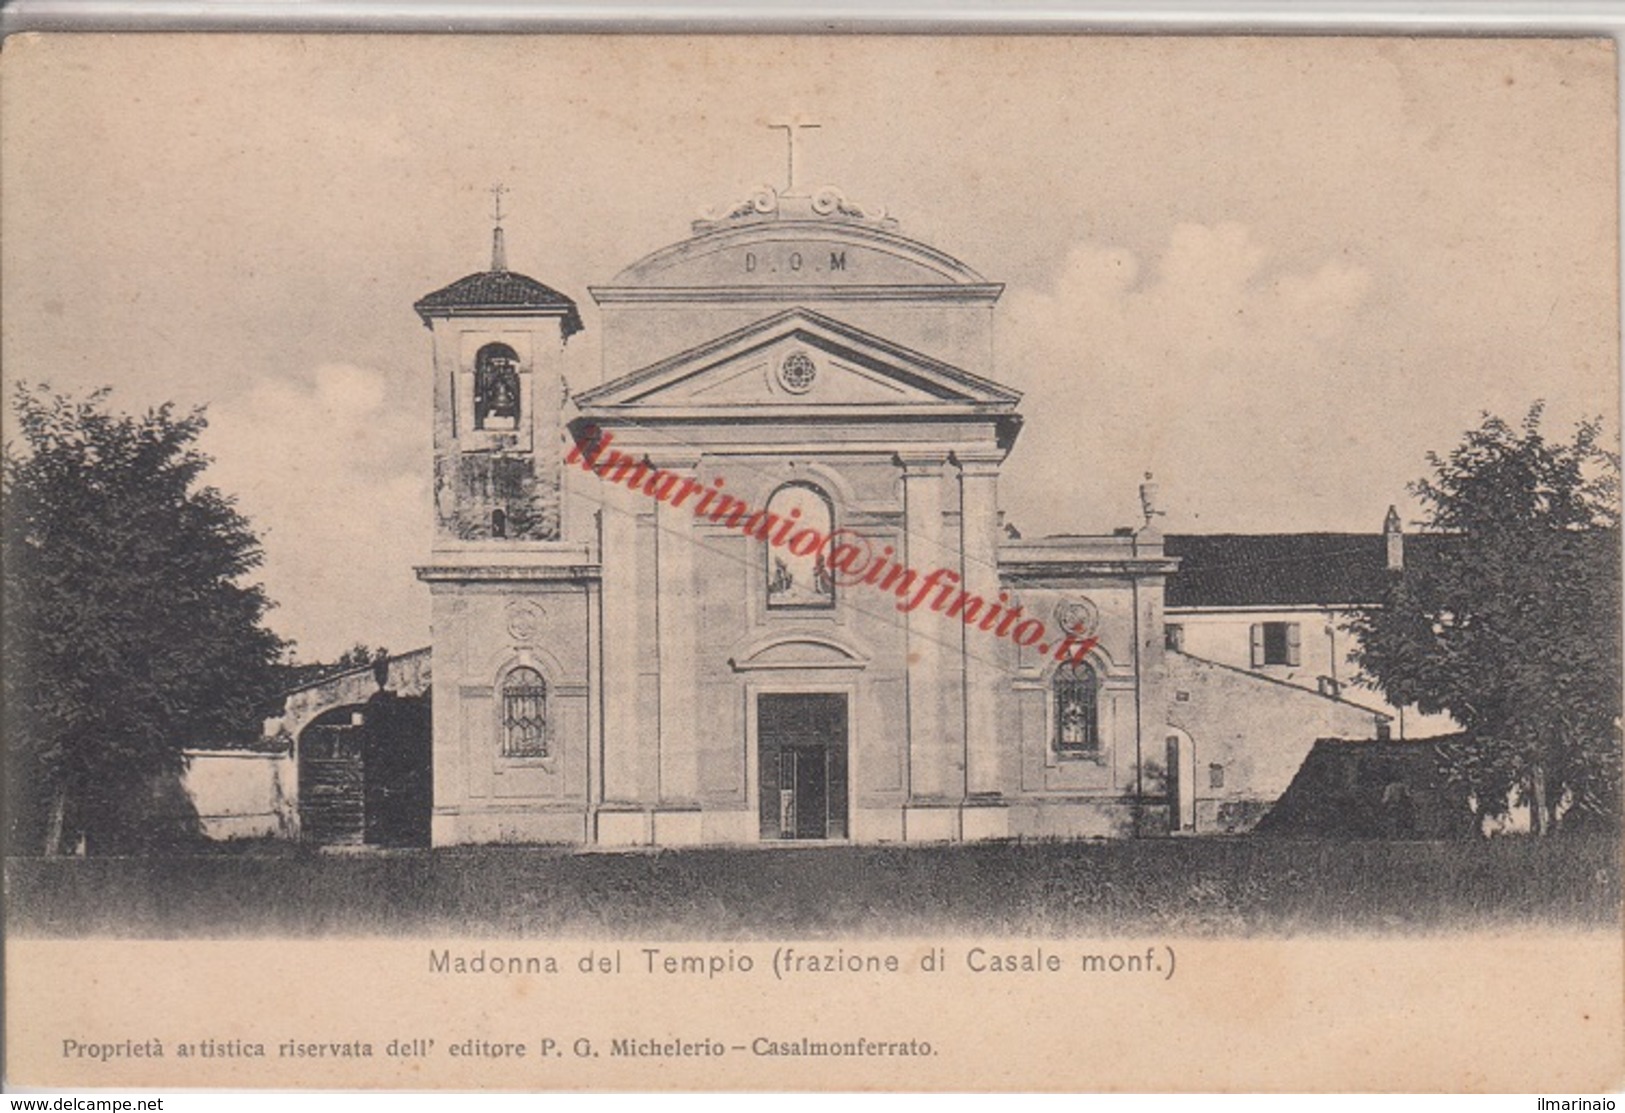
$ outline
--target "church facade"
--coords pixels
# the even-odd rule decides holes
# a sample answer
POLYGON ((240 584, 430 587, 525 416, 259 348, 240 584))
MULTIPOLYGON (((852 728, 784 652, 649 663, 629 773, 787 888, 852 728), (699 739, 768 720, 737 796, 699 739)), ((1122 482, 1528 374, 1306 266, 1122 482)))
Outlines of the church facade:
POLYGON ((573 393, 563 377, 563 347, 583 325, 572 299, 505 266, 499 228, 493 266, 419 300, 415 308, 433 335, 435 544, 419 575, 432 591, 432 840, 435 845, 504 841, 637 846, 821 841, 896 842, 1173 832, 1219 822, 1221 798, 1202 808, 1196 769, 1229 762, 1231 798, 1280 792, 1317 736, 1374 737, 1384 715, 1344 699, 1193 664, 1169 647, 1164 600, 1178 561, 1168 555, 1147 490, 1144 526, 1103 536, 1019 537, 1001 521, 1001 467, 1020 442, 1022 397, 999 383, 992 316, 1003 287, 835 193, 763 192, 590 290, 601 320, 602 384, 573 393))

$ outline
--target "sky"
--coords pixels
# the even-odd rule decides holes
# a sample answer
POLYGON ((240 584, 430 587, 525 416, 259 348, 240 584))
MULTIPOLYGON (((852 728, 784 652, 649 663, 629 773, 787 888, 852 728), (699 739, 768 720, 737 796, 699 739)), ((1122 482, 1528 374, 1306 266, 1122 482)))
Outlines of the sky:
POLYGON ((783 178, 782 118, 810 119, 797 176, 889 210, 902 229, 1007 286, 995 315, 996 379, 1023 392, 1026 425, 999 488, 1008 517, 1029 536, 1138 524, 1138 482, 1153 472, 1169 532, 1377 530, 1391 502, 1413 523, 1421 513, 1404 489, 1487 411, 1515 418, 1543 398, 1553 436, 1598 413, 1619 424, 1616 93, 1613 44, 1595 40, 752 37, 12 36, 0 57, 0 363, 5 378, 77 392, 112 384, 116 406, 207 405, 210 481, 235 497, 263 536, 272 625, 312 661, 360 642, 402 650, 428 643, 428 591, 411 573, 430 549, 430 345, 411 302, 489 262, 491 184, 504 183, 509 265, 577 298, 588 328, 567 349, 572 387, 599 383, 597 314, 586 289, 689 232, 689 221, 783 178))

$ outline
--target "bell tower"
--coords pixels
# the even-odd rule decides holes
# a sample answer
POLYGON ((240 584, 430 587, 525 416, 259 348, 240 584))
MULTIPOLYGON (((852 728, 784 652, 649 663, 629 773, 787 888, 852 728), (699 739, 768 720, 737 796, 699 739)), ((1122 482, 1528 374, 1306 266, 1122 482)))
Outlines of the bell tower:
POLYGON ((560 445, 565 387, 562 374, 563 346, 583 326, 575 303, 566 295, 526 275, 508 270, 501 207, 502 186, 495 186, 491 266, 423 297, 413 307, 434 337, 434 495, 437 548, 480 540, 558 541, 561 533, 560 445))
POLYGON ((430 587, 432 623, 432 844, 515 841, 580 843, 587 839, 593 798, 589 743, 596 733, 590 644, 597 614, 599 573, 590 543, 563 538, 563 428, 565 344, 583 326, 575 303, 563 293, 508 267, 499 185, 494 208, 490 266, 423 297, 413 306, 434 338, 434 534, 430 562, 416 572, 430 587))

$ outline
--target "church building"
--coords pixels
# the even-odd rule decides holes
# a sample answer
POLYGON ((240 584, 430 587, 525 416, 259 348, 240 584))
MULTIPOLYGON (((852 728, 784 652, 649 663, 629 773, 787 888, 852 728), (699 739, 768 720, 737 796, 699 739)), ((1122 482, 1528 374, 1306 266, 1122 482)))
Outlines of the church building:
POLYGON ((562 374, 565 346, 584 326, 574 300, 507 267, 499 226, 491 266, 424 297, 414 306, 433 336, 435 546, 418 573, 432 593, 433 642, 424 681, 432 698, 432 843, 539 842, 625 846, 844 840, 862 843, 1121 835, 1240 828, 1287 785, 1316 737, 1374 738, 1389 716, 1331 690, 1302 687, 1184 655, 1168 631, 1168 583, 1180 568, 1160 532, 1149 486, 1143 526, 1099 536, 1020 537, 1001 519, 1001 468, 1020 443, 1023 405, 1046 405, 1000 384, 992 321, 1003 286, 832 190, 764 190, 595 287, 602 385, 574 390, 562 374))

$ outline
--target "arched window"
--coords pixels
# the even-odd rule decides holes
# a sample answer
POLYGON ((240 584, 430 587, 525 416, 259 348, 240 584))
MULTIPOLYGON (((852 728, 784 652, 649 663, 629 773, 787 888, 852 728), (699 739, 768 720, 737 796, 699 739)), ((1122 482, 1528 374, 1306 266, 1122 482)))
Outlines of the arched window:
POLYGON ((1054 707, 1054 746, 1058 755, 1097 755, 1100 750, 1098 678, 1094 670, 1084 663, 1065 663, 1058 668, 1053 679, 1054 707))
POLYGON ((507 519, 505 511, 499 508, 492 511, 491 520, 491 533, 493 538, 500 539, 506 538, 507 519))
POLYGON ((544 758, 550 756, 547 716, 547 686, 543 677, 534 669, 523 667, 512 670, 502 683, 502 756, 544 758))
POLYGON ((816 487, 801 482, 780 486, 768 499, 762 531, 766 556, 767 601, 770 608, 829 608, 834 606, 834 580, 827 563, 830 551, 826 542, 833 532, 833 507, 826 495, 816 487))
POLYGON ((505 344, 493 343, 482 347, 476 355, 474 391, 474 427, 480 430, 509 431, 518 430, 520 415, 520 389, 517 354, 505 344))

